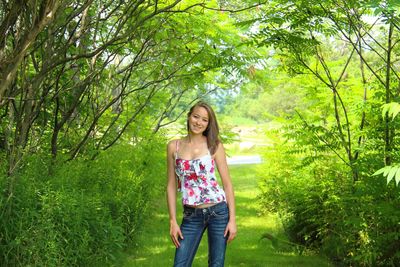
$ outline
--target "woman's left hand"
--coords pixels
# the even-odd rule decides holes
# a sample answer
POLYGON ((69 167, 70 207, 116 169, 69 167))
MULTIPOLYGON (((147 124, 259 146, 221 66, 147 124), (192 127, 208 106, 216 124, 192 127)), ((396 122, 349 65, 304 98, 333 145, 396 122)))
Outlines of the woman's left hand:
POLYGON ((224 237, 226 237, 228 234, 228 238, 227 242, 230 243, 236 237, 237 231, 237 227, 235 222, 231 221, 229 221, 227 225, 224 233, 224 237))

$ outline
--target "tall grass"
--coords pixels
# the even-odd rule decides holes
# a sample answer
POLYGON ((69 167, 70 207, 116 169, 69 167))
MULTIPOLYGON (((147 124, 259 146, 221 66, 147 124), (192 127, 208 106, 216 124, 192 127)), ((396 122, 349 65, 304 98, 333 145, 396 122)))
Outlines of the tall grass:
POLYGON ((162 146, 149 142, 134 146, 127 145, 117 146, 102 154, 95 160, 77 160, 69 162, 50 163, 50 159, 42 155, 34 155, 26 161, 24 167, 13 177, 16 181, 12 194, 5 194, 4 190, 11 178, 0 174, 0 186, 3 190, 0 199, 0 266, 106 266, 115 262, 115 255, 123 248, 134 244, 138 233, 148 212, 147 204, 155 191, 154 180, 158 178, 162 160, 158 157, 163 153, 158 149, 162 146))

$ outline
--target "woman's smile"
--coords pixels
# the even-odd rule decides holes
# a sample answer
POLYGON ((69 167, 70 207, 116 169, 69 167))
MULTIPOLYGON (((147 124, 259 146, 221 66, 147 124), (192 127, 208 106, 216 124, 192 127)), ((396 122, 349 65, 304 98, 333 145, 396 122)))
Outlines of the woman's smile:
POLYGON ((205 131, 208 125, 209 117, 208 118, 208 113, 206 109, 202 107, 196 107, 191 114, 188 119, 189 119, 190 130, 195 133, 201 132, 205 131))

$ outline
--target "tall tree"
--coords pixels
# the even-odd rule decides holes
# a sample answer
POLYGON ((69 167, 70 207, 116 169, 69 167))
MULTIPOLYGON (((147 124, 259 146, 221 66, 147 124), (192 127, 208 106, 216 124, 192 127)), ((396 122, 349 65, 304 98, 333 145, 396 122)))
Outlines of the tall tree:
POLYGON ((107 149, 117 142, 129 127, 144 120, 146 115, 159 117, 152 122, 155 132, 181 114, 173 110, 184 98, 187 104, 194 99, 221 87, 218 83, 224 72, 240 67, 245 55, 239 52, 238 32, 227 15, 213 10, 218 8, 217 1, 100 1, 96 0, 76 1, 4 1, 0 14, 1 27, 0 52, 0 108, 1 112, 0 135, 4 140, 3 150, 8 156, 8 174, 12 174, 26 153, 49 150, 54 158, 62 151, 72 160, 87 149, 107 149))
MULTIPOLYGON (((262 11, 251 22, 255 21, 258 29, 254 36, 254 41, 260 45, 273 47, 274 51, 292 74, 311 74, 321 82, 332 94, 333 113, 336 123, 335 128, 341 151, 336 151, 336 155, 341 155, 343 150, 346 156, 341 158, 350 168, 353 174, 353 183, 359 179, 359 175, 356 163, 359 157, 359 149, 364 139, 359 133, 363 131, 366 119, 364 111, 356 124, 349 117, 349 107, 350 103, 345 101, 343 94, 348 94, 349 88, 345 81, 349 72, 348 68, 352 62, 359 62, 360 80, 364 91, 361 97, 361 101, 366 102, 369 93, 368 88, 385 91, 383 103, 389 103, 398 96, 399 71, 396 65, 397 57, 394 51, 398 50, 399 34, 393 30, 399 28, 399 14, 393 1, 284 1, 271 1, 262 7, 262 11), (333 51, 339 51, 348 58, 340 67, 331 64, 333 51)), ((385 143, 385 163, 390 165, 393 147, 394 128, 386 115, 384 125, 385 129, 383 138, 385 143)))

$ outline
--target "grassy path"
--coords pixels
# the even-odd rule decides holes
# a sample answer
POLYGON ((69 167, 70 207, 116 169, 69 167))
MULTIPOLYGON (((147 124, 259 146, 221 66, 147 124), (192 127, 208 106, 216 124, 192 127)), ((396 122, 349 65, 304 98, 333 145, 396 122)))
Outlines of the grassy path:
MULTIPOLYGON (((300 256, 293 252, 276 251, 271 245, 270 241, 265 239, 261 239, 262 234, 267 233, 283 238, 282 231, 278 219, 273 215, 262 215, 258 214, 257 195, 257 181, 254 174, 257 166, 253 165, 230 166, 231 174, 235 189, 237 208, 237 213, 238 235, 234 242, 228 245, 225 266, 244 266, 295 267, 331 266, 328 261, 317 255, 304 255, 300 256)), ((169 231, 168 218, 165 197, 161 196, 159 201, 154 207, 154 213, 153 217, 149 219, 144 227, 144 231, 136 248, 127 253, 116 266, 155 266, 159 267, 172 266, 174 254, 174 248, 169 238, 169 231)), ((207 238, 204 236, 196 256, 193 266, 198 267, 203 267, 207 266, 207 238)), ((178 214, 181 214, 181 209, 178 209, 178 214)))

